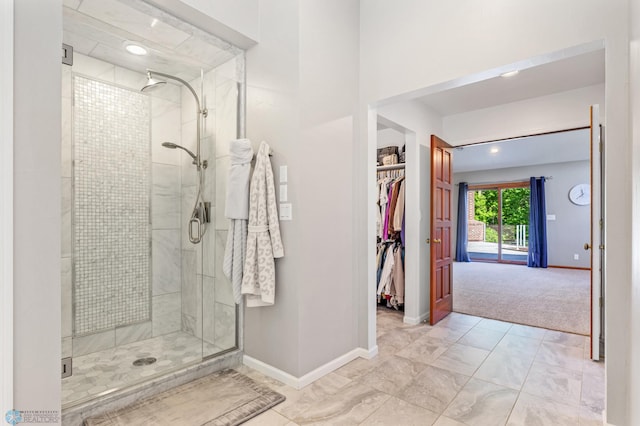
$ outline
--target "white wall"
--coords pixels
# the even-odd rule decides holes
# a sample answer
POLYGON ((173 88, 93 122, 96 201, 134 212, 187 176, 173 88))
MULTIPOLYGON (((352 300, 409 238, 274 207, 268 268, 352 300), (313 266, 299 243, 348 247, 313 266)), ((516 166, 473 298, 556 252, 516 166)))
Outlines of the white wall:
POLYGON ((218 0, 214 1, 204 0, 146 0, 149 2, 192 24, 205 30, 241 48, 249 48, 259 41, 260 28, 259 5, 259 0, 218 0))
POLYGON ((457 114, 444 117, 443 123, 445 140, 452 145, 458 145, 521 136, 588 126, 590 117, 589 107, 594 104, 600 104, 601 120, 604 125, 605 113, 605 88, 603 84, 583 88, 502 105, 494 107, 457 114))
POLYGON ((247 52, 247 102, 247 137, 257 144, 262 140, 268 141, 273 150, 272 164, 276 181, 278 177, 278 166, 289 165, 289 198, 293 205, 293 222, 281 222, 281 233, 286 257, 276 260, 276 283, 275 307, 245 309, 245 354, 296 376, 299 372, 299 293, 302 282, 295 264, 301 254, 300 242, 291 230, 296 224, 298 201, 298 191, 304 191, 296 182, 303 173, 301 168, 292 160, 296 157, 292 149, 300 142, 298 89, 299 81, 299 19, 298 2, 294 0, 278 1, 260 0, 261 43, 247 52))
POLYGON ((180 0, 185 4, 204 13, 209 16, 214 17, 222 23, 254 40, 259 40, 259 21, 258 8, 259 0, 217 0, 213 2, 206 0, 180 0))
MULTIPOLYGON (((578 206, 571 203, 568 198, 568 192, 576 183, 589 183, 590 171, 590 165, 588 161, 575 162, 560 163, 523 167, 481 171, 454 174, 454 183, 466 182, 470 184, 486 182, 507 182, 517 180, 527 180, 532 176, 553 176, 545 183, 546 215, 555 215, 556 219, 547 221, 548 259, 549 266, 561 266, 586 268, 590 267, 590 253, 583 250, 584 243, 590 241, 590 206, 578 206), (574 260, 574 254, 578 254, 580 259, 574 260)), ((456 191, 452 202, 453 208, 453 223, 457 222, 457 213, 458 191, 456 191)), ((455 251, 455 229, 452 238, 452 246, 455 251)), ((454 153, 454 169, 455 167, 455 151, 454 153)))
POLYGON ((357 104, 358 48, 358 3, 354 1, 305 2, 261 0, 261 43, 247 52, 247 136, 256 143, 265 139, 273 148, 272 162, 277 178, 279 165, 289 166, 288 196, 293 206, 293 220, 280 222, 286 256, 276 262, 276 306, 264 308, 247 308, 245 320, 245 354, 299 378, 314 369, 348 352, 357 346, 354 301, 351 284, 352 275, 350 249, 352 245, 351 166, 351 148, 353 140, 353 110, 357 104), (333 29, 329 34, 325 31, 328 25, 333 29))
MULTIPOLYGON (((631 169, 631 146, 629 142, 628 68, 629 0, 574 0, 559 2, 548 0, 524 3, 501 0, 490 4, 472 1, 435 3, 412 0, 393 2, 370 0, 361 4, 361 97, 360 117, 366 118, 366 105, 444 82, 597 40, 604 40, 606 47, 606 138, 609 144, 607 154, 606 253, 607 309, 607 414, 609 423, 629 424, 629 364, 631 273, 631 169)), ((362 131, 359 145, 362 154, 355 156, 364 160, 355 171, 364 177, 367 173, 367 134, 362 131)), ((358 229, 355 240, 364 246, 367 229, 358 229)), ((362 312, 360 318, 365 322, 368 313, 362 312)), ((364 211, 357 210, 355 215, 364 215, 364 211)), ((356 206, 361 206, 363 201, 355 200, 356 206)), ((356 193, 361 197, 366 197, 366 193, 356 193)))
POLYGON ((61 292, 60 279, 61 228, 60 186, 61 78, 62 6, 60 1, 23 0, 15 2, 14 111, 14 216, 14 407, 19 410, 60 410, 60 338, 61 334, 60 315, 61 292))
POLYGON ((390 128, 386 128, 377 131, 377 147, 379 148, 383 147, 396 146, 398 147, 399 154, 406 142, 404 134, 394 129, 390 128))
POLYGON ((14 45, 14 1, 4 1, 0 6, 0 92, 4 93, 0 101, 0 138, 6 142, 0 145, 0 270, 0 317, 0 413, 4 413, 13 407, 13 144, 7 141, 13 141, 13 67, 14 45))
MULTIPOLYGON (((633 267, 631 303, 630 309, 632 313, 630 334, 632 344, 630 356, 630 401, 640 401, 640 250, 636 243, 633 247, 633 267)), ((633 152, 633 216, 637 218, 640 213, 640 182, 639 178, 640 170, 640 81, 636 78, 632 78, 630 84, 630 93, 632 113, 631 120, 633 152)), ((636 76, 640 75, 640 0, 632 0, 630 17, 631 23, 630 66, 630 75, 636 76)), ((640 423, 640 404, 634 403, 631 407, 630 424, 640 423)), ((633 241, 640 241, 640 224, 636 220, 633 225, 633 241)))

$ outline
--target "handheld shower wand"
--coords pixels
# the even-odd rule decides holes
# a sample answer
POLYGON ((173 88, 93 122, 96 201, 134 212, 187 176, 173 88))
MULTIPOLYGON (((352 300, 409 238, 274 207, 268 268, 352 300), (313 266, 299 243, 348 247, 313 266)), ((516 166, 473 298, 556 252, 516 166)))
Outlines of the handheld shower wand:
POLYGON ((197 164, 197 157, 193 152, 188 149, 184 147, 171 142, 164 142, 163 141, 162 146, 171 149, 180 149, 184 151, 191 156, 194 161, 193 164, 197 164))

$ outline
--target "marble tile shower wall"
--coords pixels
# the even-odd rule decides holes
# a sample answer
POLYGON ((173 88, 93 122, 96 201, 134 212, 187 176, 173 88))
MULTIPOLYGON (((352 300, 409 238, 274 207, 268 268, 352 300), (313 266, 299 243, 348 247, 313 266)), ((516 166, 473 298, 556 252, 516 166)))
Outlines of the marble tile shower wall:
MULTIPOLYGON (((204 75, 204 101, 208 109, 208 116, 204 121, 201 148, 202 159, 208 159, 209 165, 204 174, 204 200, 212 202, 212 222, 203 239, 201 251, 188 242, 187 231, 183 230, 182 330, 203 339, 220 350, 232 348, 236 343, 236 310, 230 283, 221 271, 228 222, 224 215, 224 204, 226 193, 226 180, 229 164, 228 142, 236 137, 237 109, 237 83, 243 75, 242 61, 234 59, 204 75)), ((196 106, 191 94, 183 87, 182 92, 182 141, 189 149, 196 150, 196 106)), ((182 173, 183 196, 182 223, 187 223, 192 210, 197 187, 197 175, 189 157, 183 154, 182 173)), ((199 79, 189 83, 199 92, 200 83, 199 79)))
POLYGON ((160 144, 166 140, 181 144, 181 95, 179 86, 169 84, 164 88, 152 93, 151 100, 151 162, 152 260, 152 320, 115 328, 91 335, 73 338, 72 243, 71 239, 72 217, 72 149, 73 85, 72 72, 135 90, 141 88, 146 79, 144 75, 76 53, 73 67, 63 66, 62 77, 62 196, 62 357, 77 356, 122 344, 145 339, 177 331, 181 329, 181 267, 180 255, 181 245, 181 186, 180 155, 175 151, 162 148, 160 144))
POLYGON ((73 220, 74 296, 74 329, 76 335, 88 335, 150 320, 150 254, 148 249, 151 175, 150 170, 150 99, 141 93, 78 75, 74 76, 74 132, 73 220))

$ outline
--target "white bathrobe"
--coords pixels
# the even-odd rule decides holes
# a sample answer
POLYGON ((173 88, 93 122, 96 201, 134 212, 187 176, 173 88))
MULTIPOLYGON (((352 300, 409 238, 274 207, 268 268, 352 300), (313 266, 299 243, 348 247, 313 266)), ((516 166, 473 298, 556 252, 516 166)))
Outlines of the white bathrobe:
POLYGON ((280 234, 273 173, 269 157, 270 146, 263 141, 256 156, 256 164, 251 180, 247 248, 242 283, 242 294, 246 294, 246 303, 248 307, 265 306, 273 305, 275 300, 275 263, 274 258, 284 257, 284 250, 280 234))
POLYGON ((230 141, 230 166, 228 178, 225 211, 225 216, 230 220, 223 264, 223 272, 231 282, 235 303, 241 304, 241 294, 242 272, 245 260, 247 233, 247 224, 249 216, 249 187, 251 163, 253 152, 249 139, 238 139, 230 141))

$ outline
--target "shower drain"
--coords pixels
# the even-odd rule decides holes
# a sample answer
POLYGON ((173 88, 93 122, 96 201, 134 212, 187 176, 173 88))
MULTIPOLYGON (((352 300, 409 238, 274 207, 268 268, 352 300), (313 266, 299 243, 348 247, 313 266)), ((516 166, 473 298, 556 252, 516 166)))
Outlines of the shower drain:
POLYGON ((141 358, 134 361, 133 364, 135 366, 143 366, 152 364, 156 362, 157 360, 156 358, 152 357, 147 357, 145 358, 141 358))

